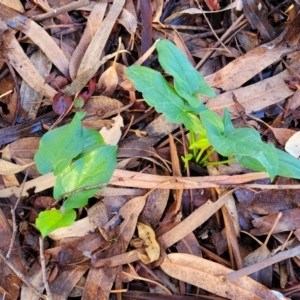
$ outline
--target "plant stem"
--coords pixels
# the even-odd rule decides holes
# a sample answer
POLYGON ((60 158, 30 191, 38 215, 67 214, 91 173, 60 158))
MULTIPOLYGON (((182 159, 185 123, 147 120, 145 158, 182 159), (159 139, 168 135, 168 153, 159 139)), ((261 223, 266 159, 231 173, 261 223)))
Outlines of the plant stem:
POLYGON ((213 154, 214 151, 215 153, 215 149, 212 147, 213 148, 209 151, 208 152, 200 161, 199 164, 205 164, 203 163, 207 161, 206 160, 213 154))
MULTIPOLYGON (((190 129, 189 136, 189 140, 191 146, 195 141, 195 132, 191 130, 190 129)), ((197 154, 196 149, 192 149, 193 158, 194 156, 195 158, 197 154)))
POLYGON ((228 163, 233 162, 237 159, 234 158, 232 158, 230 159, 221 161, 211 162, 205 162, 204 161, 203 166, 206 166, 219 165, 228 163))

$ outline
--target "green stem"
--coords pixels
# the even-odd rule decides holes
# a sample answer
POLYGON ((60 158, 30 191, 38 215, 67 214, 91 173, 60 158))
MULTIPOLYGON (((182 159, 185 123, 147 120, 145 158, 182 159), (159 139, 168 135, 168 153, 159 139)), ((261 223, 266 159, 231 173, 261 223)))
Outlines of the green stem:
POLYGON ((236 161, 236 159, 235 158, 231 158, 231 159, 221 161, 211 162, 207 162, 203 163, 203 166, 207 166, 218 165, 224 164, 236 161))
POLYGON ((205 161, 206 163, 206 161, 213 153, 214 151, 215 153, 215 149, 212 147, 213 148, 209 151, 208 152, 200 161, 199 163, 200 165, 204 163, 205 161))
MULTIPOLYGON (((189 135, 190 145, 192 145, 195 141, 195 135, 194 131, 190 130, 189 135)), ((194 157, 196 157, 197 151, 196 153, 196 149, 192 149, 193 158, 194 157)))

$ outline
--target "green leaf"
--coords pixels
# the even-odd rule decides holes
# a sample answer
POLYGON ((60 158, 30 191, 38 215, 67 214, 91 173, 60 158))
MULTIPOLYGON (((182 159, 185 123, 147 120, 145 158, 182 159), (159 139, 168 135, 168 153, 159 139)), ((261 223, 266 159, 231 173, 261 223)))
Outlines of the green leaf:
MULTIPOLYGON (((66 194, 82 188, 103 183, 103 184, 108 183, 116 167, 116 158, 117 146, 105 145, 107 146, 102 146, 92 151, 87 153, 81 158, 77 160, 66 169, 63 173, 58 175, 54 189, 54 198, 58 199, 66 194)), ((67 208, 77 208, 82 207, 87 204, 89 198, 93 196, 101 187, 98 188, 90 189, 78 192, 69 196, 63 206, 67 208)))
MULTIPOLYGON (((277 154, 278 160, 278 166, 276 175, 282 176, 284 177, 291 178, 300 179, 300 162, 298 159, 283 151, 278 149, 275 149, 277 154)), ((254 158, 237 156, 237 161, 244 166, 255 171, 258 171, 267 172, 266 168, 258 161, 254 158)))
MULTIPOLYGON (((272 180, 273 180, 277 173, 278 166, 279 166, 277 154, 273 145, 262 142, 259 133, 252 128, 231 128, 228 134, 225 134, 223 122, 221 120, 218 115, 211 111, 205 111, 200 114, 202 123, 207 132, 207 137, 210 142, 217 152, 226 157, 234 155, 253 157, 262 164, 272 180)), ((227 126, 227 132, 229 127, 227 126)))
POLYGON ((224 125, 224 131, 225 135, 229 134, 231 131, 235 129, 231 120, 230 114, 227 108, 225 108, 224 111, 224 113, 222 121, 224 125))
POLYGON ((132 66, 126 69, 126 74, 130 80, 132 80, 137 90, 143 93, 143 97, 150 106, 154 106, 157 111, 165 114, 166 118, 171 122, 178 123, 183 123, 185 127, 196 132, 201 131, 201 123, 195 114, 207 109, 202 103, 196 108, 192 107, 188 104, 178 95, 174 89, 165 79, 160 73, 149 68, 138 66, 132 66))
POLYGON ((158 52, 158 59, 161 65, 166 72, 174 77, 174 86, 177 93, 183 98, 188 101, 190 105, 194 107, 198 107, 201 103, 199 98, 196 94, 201 94, 210 97, 216 97, 216 95, 212 88, 204 81, 204 77, 194 68, 184 54, 171 42, 167 40, 161 40, 156 44, 156 48, 158 52))
POLYGON ((290 178, 300 179, 300 161, 296 158, 289 154, 281 150, 277 149, 276 150, 279 161, 278 170, 277 175, 290 178))
POLYGON ((99 146, 103 146, 106 145, 102 136, 99 132, 99 131, 91 129, 85 129, 84 127, 83 132, 84 146, 82 152, 83 154, 91 151, 99 147, 99 146))
POLYGON ((55 129, 48 132, 41 138, 39 148, 34 157, 38 171, 42 174, 45 174, 54 170, 54 174, 56 175, 62 172, 71 162, 78 154, 80 154, 83 148, 83 132, 81 123, 81 119, 85 116, 85 112, 77 112, 74 117, 71 123, 55 129))
POLYGON ((43 237, 47 236, 48 234, 56 229, 69 226, 73 224, 76 218, 76 212, 72 209, 66 209, 62 212, 61 210, 50 210, 42 212, 41 211, 36 221, 36 225, 37 227, 40 231, 43 237))
POLYGON ((215 136, 222 136, 222 135, 224 132, 224 125, 222 119, 214 112, 210 110, 206 110, 201 112, 200 111, 200 116, 202 124, 206 131, 206 133, 207 137, 209 133, 208 130, 215 136))

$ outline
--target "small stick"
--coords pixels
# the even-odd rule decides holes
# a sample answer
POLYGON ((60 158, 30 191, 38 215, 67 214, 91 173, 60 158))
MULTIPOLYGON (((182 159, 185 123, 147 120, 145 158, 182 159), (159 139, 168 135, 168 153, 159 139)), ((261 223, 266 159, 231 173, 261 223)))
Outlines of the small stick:
POLYGON ((13 231, 11 241, 6 257, 8 259, 10 258, 11 252, 13 247, 17 232, 17 226, 16 222, 15 211, 18 205, 23 194, 23 192, 27 178, 30 168, 28 168, 23 181, 22 184, 20 191, 19 196, 16 202, 14 207, 11 210, 12 217, 13 223, 13 231))
POLYGON ((49 284, 47 279, 46 270, 46 266, 44 252, 44 242, 42 237, 40 235, 39 239, 40 251, 40 259, 42 271, 43 280, 47 295, 49 300, 51 300, 53 299, 49 284))
POLYGON ((257 263, 254 264, 237 271, 232 272, 220 277, 221 282, 225 283, 231 281, 236 280, 244 276, 246 276, 255 272, 262 269, 289 258, 296 256, 300 254, 300 246, 298 246, 294 248, 289 250, 284 251, 257 263))
POLYGON ((73 2, 62 7, 58 8, 46 13, 32 18, 32 20, 36 21, 37 22, 41 22, 49 18, 56 17, 60 15, 76 9, 86 6, 90 4, 90 1, 88 0, 78 0, 77 2, 73 2))
POLYGON ((38 291, 27 279, 19 270, 15 268, 15 267, 11 261, 5 258, 1 252, 0 250, 0 257, 8 266, 22 281, 24 283, 39 297, 45 300, 49 300, 48 297, 47 297, 38 291))

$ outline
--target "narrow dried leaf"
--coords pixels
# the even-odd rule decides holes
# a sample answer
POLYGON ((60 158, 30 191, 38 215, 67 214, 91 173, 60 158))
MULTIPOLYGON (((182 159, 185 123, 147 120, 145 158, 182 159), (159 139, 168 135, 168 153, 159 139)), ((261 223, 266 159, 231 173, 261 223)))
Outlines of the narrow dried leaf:
POLYGON ((264 299, 277 300, 280 298, 267 288, 248 277, 244 277, 230 282, 221 283, 220 276, 232 272, 232 270, 219 264, 193 255, 174 253, 168 255, 168 261, 167 259, 161 264, 161 268, 169 275, 175 278, 194 285, 200 288, 223 297, 231 299, 241 299, 245 300, 264 299))
MULTIPOLYGON (((291 231, 295 230, 300 227, 299 208, 294 208, 296 209, 290 209, 282 212, 282 215, 276 226, 274 230, 274 233, 278 233, 287 231, 291 231)), ((278 214, 272 214, 270 215, 258 218, 252 221, 252 223, 255 228, 249 232, 253 235, 265 235, 269 233, 275 222, 277 218, 278 214)))
POLYGON ((60 299, 68 299, 71 292, 75 287, 79 280, 83 277, 84 273, 86 273, 89 268, 89 266, 83 265, 78 265, 74 266, 69 266, 66 268, 61 268, 58 273, 58 275, 53 282, 52 281, 50 285, 52 296, 53 294, 53 299, 59 300, 60 299))
POLYGON ((245 55, 241 56, 225 66, 225 67, 211 75, 205 77, 206 82, 210 85, 214 87, 220 88, 225 91, 230 91, 235 90, 258 73, 279 59, 285 53, 290 50, 283 46, 270 47, 266 44, 256 48, 251 51, 247 52, 245 55), (241 72, 242 69, 245 72, 241 72))
POLYGON ((0 159, 0 174, 15 174, 20 172, 24 170, 30 166, 31 166, 35 163, 34 162, 26 165, 20 166, 4 160, 2 159, 0 159))
POLYGON ((137 27, 137 21, 136 16, 135 16, 130 12, 126 9, 124 7, 121 14, 118 18, 119 23, 123 25, 130 34, 135 34, 137 27))
MULTIPOLYGON (((35 119, 36 115, 41 103, 43 96, 37 92, 28 85, 25 80, 23 80, 20 88, 21 102, 22 107, 28 114, 27 119, 35 119)), ((37 71, 44 79, 48 76, 52 66, 51 62, 43 52, 39 49, 31 55, 30 60, 37 71)))
POLYGON ((22 31, 25 34, 42 50, 58 69, 67 77, 69 76, 68 67, 69 69, 69 62, 68 60, 61 50, 46 31, 40 26, 35 22, 19 14, 0 3, 0 15, 2 19, 6 22, 9 27, 22 31))
POLYGON ((140 237, 144 242, 145 247, 146 246, 145 250, 150 260, 149 262, 157 261, 160 256, 160 247, 156 240, 156 238, 154 230, 149 226, 142 223, 138 223, 137 225, 139 238, 140 237))
MULTIPOLYGON (((237 88, 240 86, 234 81, 230 83, 225 80, 224 84, 230 84, 230 89, 234 90, 234 93, 238 101, 245 109, 245 114, 250 114, 254 112, 259 111, 270 105, 277 103, 290 96, 294 93, 283 81, 290 76, 288 71, 283 71, 277 75, 246 87, 237 88)), ((230 91, 217 96, 215 99, 212 99, 207 102, 207 106, 212 110, 219 114, 223 114, 223 110, 226 106, 232 115, 232 118, 237 118, 239 115, 237 108, 232 98, 232 92, 230 91)), ((234 75, 235 78, 242 77, 239 68, 238 74, 234 75)), ((256 62, 248 62, 254 66, 258 63, 256 62)), ((232 76, 228 74, 224 76, 232 76)), ((221 72, 219 76, 222 76, 221 72)), ((222 87, 223 83, 221 83, 222 87)))
POLYGON ((72 238, 77 237, 82 237, 92 232, 94 232, 97 227, 90 221, 89 217, 86 217, 73 223, 71 226, 67 227, 63 227, 55 230, 48 234, 49 237, 54 240, 61 240, 72 237, 72 238))
MULTIPOLYGON (((21 166, 32 163, 33 161, 34 155, 38 149, 39 143, 40 138, 36 137, 30 137, 26 138, 22 138, 15 141, 8 145, 7 147, 10 154, 11 159, 13 159, 17 165, 21 165, 21 166)), ((39 176, 40 176, 40 174, 37 170, 36 166, 32 166, 29 171, 28 176, 35 178, 39 176)))
POLYGON ((11 64, 18 73, 27 83, 31 87, 40 94, 51 99, 53 98, 56 93, 54 89, 44 82, 44 78, 37 72, 35 68, 30 61, 17 40, 14 35, 14 31, 8 30, 2 35, 4 41, 8 45, 8 49, 3 51, 5 55, 8 59, 11 64))
MULTIPOLYGON (((105 239, 112 242, 110 247, 102 252, 102 257, 110 257, 114 255, 120 254, 125 252, 132 237, 136 227, 138 217, 145 204, 148 194, 144 195, 145 196, 136 197, 125 203, 109 222, 103 226, 100 230, 105 239)), ((119 268, 91 268, 87 278, 83 295, 82 300, 97 299, 108 299, 113 284, 119 268)))
POLYGON ((164 1, 162 0, 155 0, 156 8, 155 13, 153 18, 153 22, 159 22, 160 20, 160 18, 162 14, 164 3, 164 1))
POLYGON ((122 10, 126 0, 115 0, 111 6, 109 12, 97 31, 87 49, 82 60, 77 73, 77 77, 78 77, 90 69, 96 64, 100 61, 100 56, 106 44, 112 29, 118 17, 122 10))
POLYGON ((88 21, 88 26, 86 26, 83 34, 81 38, 79 43, 73 53, 70 62, 70 75, 72 79, 76 79, 76 74, 79 67, 81 61, 87 49, 90 42, 91 42, 92 38, 98 29, 102 22, 107 6, 107 2, 105 1, 100 3, 96 3, 88 18, 87 23, 88 21))
POLYGON ((12 9, 21 13, 24 13, 24 8, 20 0, 1 0, 0 3, 2 3, 8 7, 12 8, 12 9))

